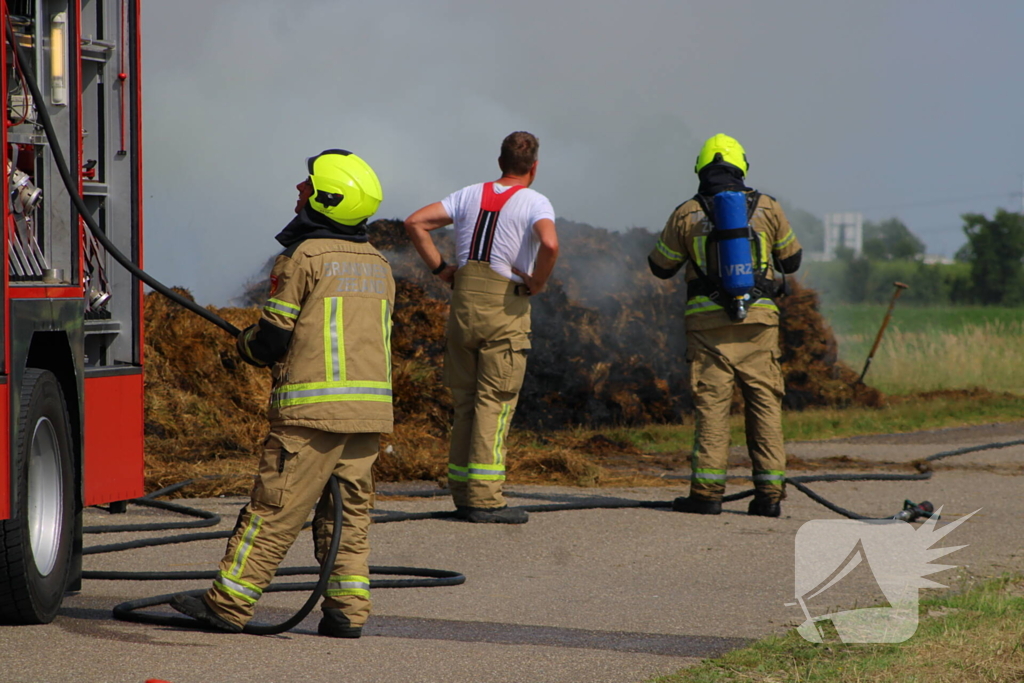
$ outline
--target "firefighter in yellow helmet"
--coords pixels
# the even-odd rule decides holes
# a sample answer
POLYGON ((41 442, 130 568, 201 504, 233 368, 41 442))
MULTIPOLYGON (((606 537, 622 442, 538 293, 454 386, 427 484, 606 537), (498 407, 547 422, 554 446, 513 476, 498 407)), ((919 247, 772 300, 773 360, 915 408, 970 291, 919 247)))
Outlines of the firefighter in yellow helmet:
POLYGON ((241 332, 236 345, 243 360, 259 367, 272 366, 273 383, 269 409, 270 429, 249 503, 242 510, 212 588, 200 598, 181 594, 172 599, 173 608, 218 629, 239 633, 252 616, 254 607, 314 506, 313 532, 316 558, 322 563, 333 559, 326 557, 333 529, 332 501, 325 488, 332 474, 340 479, 344 509, 342 540, 323 603, 319 634, 357 639, 370 611, 367 531, 374 490, 370 469, 378 454, 380 433, 393 430, 390 339, 395 287, 388 261, 367 241, 366 223, 383 198, 377 175, 364 160, 345 150, 328 150, 307 161, 308 177, 297 186, 296 216, 275 239, 285 248, 274 264, 270 280, 270 294, 258 323, 241 332))
POLYGON ((777 200, 744 185, 749 165, 744 148, 733 138, 719 133, 706 141, 697 158, 695 169, 699 179, 699 192, 674 210, 648 260, 655 276, 666 279, 683 269, 687 287, 685 318, 692 393, 697 416, 689 496, 675 499, 673 510, 704 514, 720 514, 726 479, 729 442, 729 412, 735 383, 739 385, 745 401, 746 434, 756 493, 748 508, 748 514, 779 517, 785 472, 785 457, 781 425, 781 404, 785 386, 779 364, 778 309, 774 300, 783 293, 776 271, 787 274, 798 270, 803 252, 777 200), (737 200, 740 212, 746 210, 746 227, 729 229, 716 223, 716 209, 728 200, 737 200), (727 289, 725 275, 743 273, 751 285, 741 292, 734 285, 727 289), (736 253, 747 257, 736 262, 736 253))

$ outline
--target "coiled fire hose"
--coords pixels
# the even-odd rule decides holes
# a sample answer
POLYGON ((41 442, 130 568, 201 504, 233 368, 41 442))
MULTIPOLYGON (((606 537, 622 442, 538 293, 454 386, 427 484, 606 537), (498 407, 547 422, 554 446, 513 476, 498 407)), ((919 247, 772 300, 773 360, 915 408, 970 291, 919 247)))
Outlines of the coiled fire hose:
MULTIPOLYGON (((312 610, 325 591, 333 566, 333 560, 324 562, 321 567, 286 567, 275 572, 277 576, 320 574, 315 586, 309 582, 272 584, 263 592, 303 591, 312 589, 312 593, 298 612, 282 623, 271 625, 249 623, 242 632, 257 635, 271 635, 288 631, 302 621, 312 610)), ((157 508, 201 518, 194 522, 167 523, 85 527, 84 532, 92 534, 208 527, 220 523, 220 516, 206 511, 156 499, 186 487, 193 480, 187 480, 133 500, 133 504, 157 508)), ((396 588, 451 586, 465 583, 465 576, 457 572, 445 570, 404 567, 370 566, 370 575, 408 576, 417 578, 371 580, 371 588, 396 588)), ((113 616, 119 620, 170 626, 197 627, 197 622, 190 618, 141 612, 137 610, 168 603, 175 594, 167 594, 120 603, 113 610, 113 616)), ((143 539, 121 543, 88 547, 82 554, 89 555, 202 540, 229 538, 234 531, 226 530, 167 537, 143 539)), ((162 581, 171 580, 211 580, 217 577, 215 571, 142 572, 85 571, 82 578, 96 580, 162 581)), ((337 478, 332 476, 327 488, 334 501, 334 527, 327 557, 335 558, 340 543, 342 522, 341 493, 337 478)), ((206 590, 188 591, 189 595, 199 595, 206 590)))

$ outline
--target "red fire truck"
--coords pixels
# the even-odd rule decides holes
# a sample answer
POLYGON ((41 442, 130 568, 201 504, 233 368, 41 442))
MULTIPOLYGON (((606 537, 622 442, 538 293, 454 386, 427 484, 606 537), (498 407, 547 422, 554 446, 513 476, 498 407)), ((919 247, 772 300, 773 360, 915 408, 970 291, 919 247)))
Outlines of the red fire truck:
POLYGON ((54 618, 66 591, 79 588, 81 568, 82 511, 85 506, 111 505, 114 510, 143 493, 143 457, 142 290, 129 273, 112 263, 107 252, 86 228, 54 163, 54 150, 59 147, 78 181, 77 191, 105 236, 137 265, 142 259, 141 106, 139 24, 140 0, 6 0, 0 7, 7 37, 0 64, 0 85, 6 94, 7 119, 2 142, 6 153, 9 196, 3 207, 4 273, 0 283, 0 435, 0 485, 0 623, 47 623, 54 618), (40 112, 48 113, 56 139, 44 133, 40 112), (34 77, 40 97, 32 97, 27 77, 34 77))

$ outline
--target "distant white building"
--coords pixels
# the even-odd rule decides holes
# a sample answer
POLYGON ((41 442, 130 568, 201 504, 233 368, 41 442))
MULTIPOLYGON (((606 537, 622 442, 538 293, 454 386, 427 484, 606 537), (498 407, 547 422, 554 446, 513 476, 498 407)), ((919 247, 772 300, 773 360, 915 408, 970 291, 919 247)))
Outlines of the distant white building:
POLYGON ((863 249, 863 216, 860 212, 828 213, 824 218, 824 256, 823 260, 830 261, 835 259, 838 248, 843 247, 853 251, 854 255, 859 257, 863 249))

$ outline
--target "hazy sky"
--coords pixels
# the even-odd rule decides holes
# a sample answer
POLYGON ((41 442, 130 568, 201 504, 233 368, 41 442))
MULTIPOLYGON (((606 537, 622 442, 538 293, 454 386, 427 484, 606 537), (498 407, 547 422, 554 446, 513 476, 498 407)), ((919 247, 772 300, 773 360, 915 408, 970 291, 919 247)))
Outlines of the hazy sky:
POLYGON ((529 0, 514 2, 379 0, 364 3, 318 0, 143 0, 146 257, 149 270, 170 284, 190 287, 201 302, 226 303, 276 248, 273 236, 290 218, 306 157, 333 146, 353 150, 369 162, 379 174, 386 195, 377 217, 400 217, 467 184, 496 178, 499 141, 512 130, 528 130, 541 138, 541 164, 535 188, 549 196, 561 217, 614 229, 637 225, 659 230, 672 209, 696 190, 693 161, 702 140, 720 131, 741 139, 751 161, 750 184, 814 213, 861 210, 869 220, 899 215, 936 253, 951 254, 963 241, 959 213, 1019 207, 1024 160, 1024 88, 1022 84, 1024 4, 1017 0, 947 2, 938 0, 837 1, 529 0))

